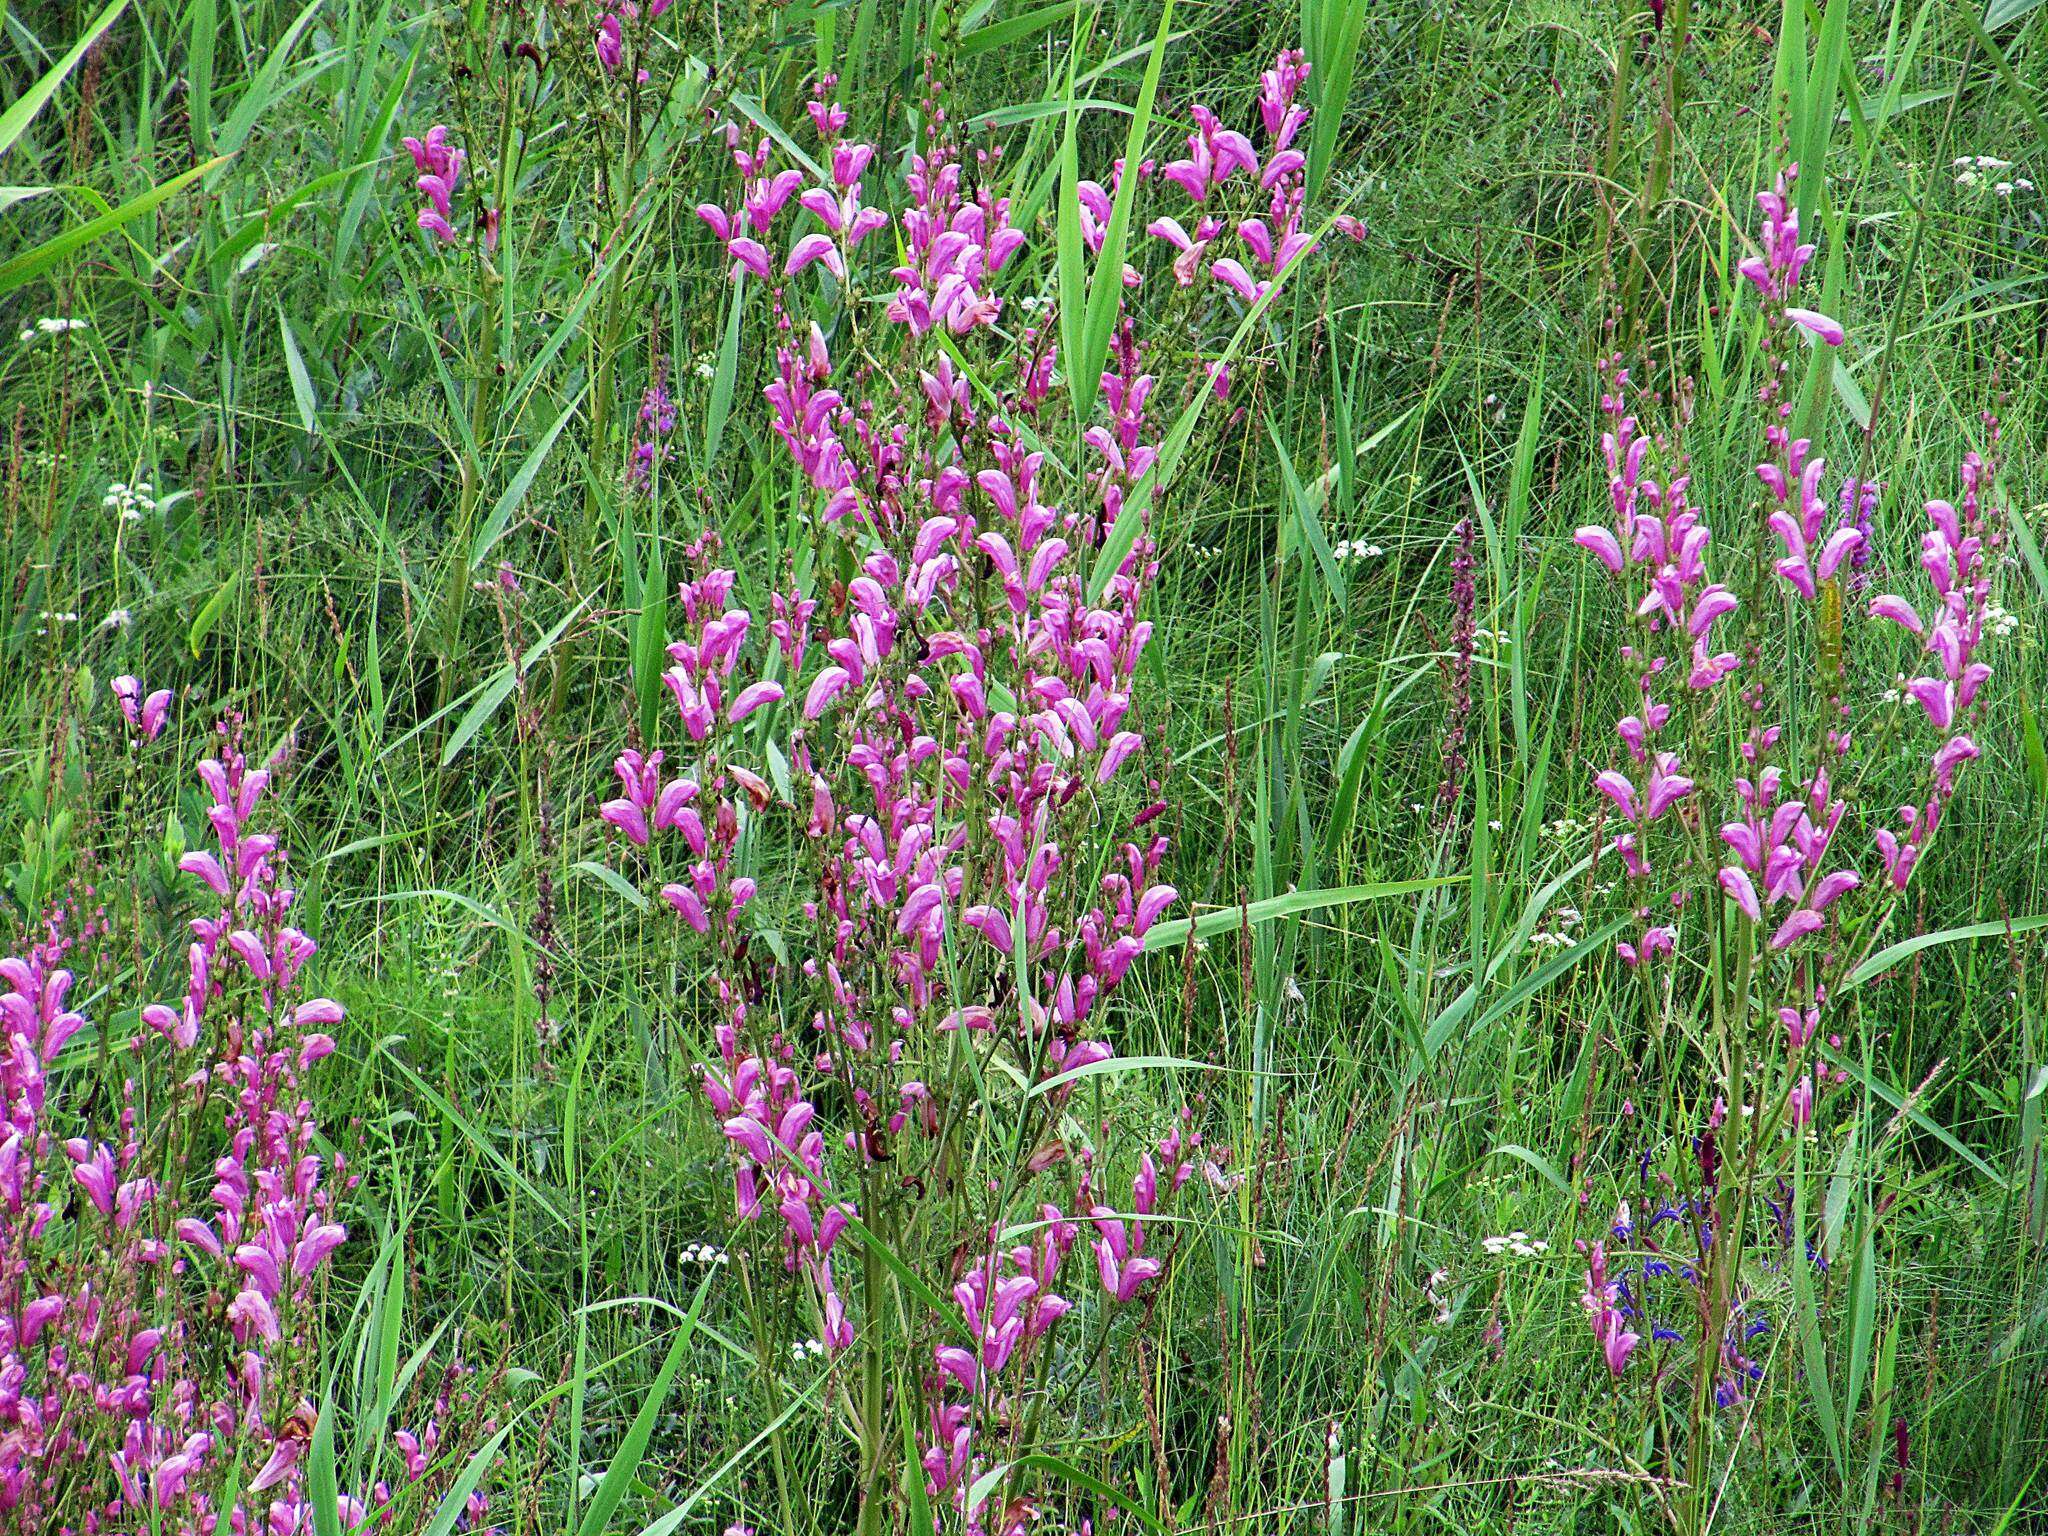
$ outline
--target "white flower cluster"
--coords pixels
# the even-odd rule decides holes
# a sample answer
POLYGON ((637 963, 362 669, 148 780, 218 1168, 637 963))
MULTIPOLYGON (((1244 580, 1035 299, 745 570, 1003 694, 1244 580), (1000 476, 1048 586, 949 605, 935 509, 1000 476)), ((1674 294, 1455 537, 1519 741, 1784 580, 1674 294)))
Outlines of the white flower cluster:
POLYGON ((1988 602, 1984 610, 1982 622, 1986 633, 1997 638, 2010 638, 2019 628, 2019 617, 1995 602, 1988 602))
POLYGON ((826 1349, 823 1343, 815 1339, 807 1339, 796 1343, 791 1346, 792 1359, 797 1362, 823 1355, 826 1349))
POLYGON ((1360 540, 1345 539, 1338 542, 1332 550, 1334 558, 1340 561, 1354 561, 1362 559, 1375 559, 1384 555, 1385 551, 1380 545, 1360 540))
POLYGON ((88 321, 78 318, 44 317, 39 319, 31 326, 25 326, 20 330, 18 338, 22 344, 32 343, 42 336, 56 336, 87 329, 88 321))
POLYGON ((691 1243, 680 1252, 680 1262, 686 1265, 694 1264, 724 1266, 730 1261, 726 1250, 709 1243, 691 1243))
POLYGON ((1572 817, 1562 817, 1545 824, 1543 831, 1545 835, 1560 843, 1570 842, 1584 836, 1589 829, 1588 824, 1572 817))
POLYGON ((2023 177, 2005 177, 1998 174, 2012 169, 2012 161, 1990 156, 1966 156, 1957 157, 1953 164, 1955 184, 1961 188, 1977 187, 2000 199, 2034 191, 2034 183, 2023 177))
POLYGON ((1580 927, 1584 920, 1578 909, 1567 906, 1558 909, 1555 915, 1555 925, 1551 930, 1532 932, 1528 943, 1532 949, 1559 948, 1567 947, 1576 941, 1570 930, 1580 927))
POLYGON ((145 480, 131 484, 116 481, 111 484, 102 499, 102 508, 115 512, 123 522, 140 522, 144 515, 157 509, 153 485, 145 480))
POLYGON ((1488 1236, 1481 1239, 1483 1251, 1489 1256, 1498 1257, 1504 1254, 1519 1258, 1535 1257, 1547 1252, 1548 1244, 1545 1240, 1531 1238, 1525 1231, 1513 1231, 1503 1236, 1488 1236))

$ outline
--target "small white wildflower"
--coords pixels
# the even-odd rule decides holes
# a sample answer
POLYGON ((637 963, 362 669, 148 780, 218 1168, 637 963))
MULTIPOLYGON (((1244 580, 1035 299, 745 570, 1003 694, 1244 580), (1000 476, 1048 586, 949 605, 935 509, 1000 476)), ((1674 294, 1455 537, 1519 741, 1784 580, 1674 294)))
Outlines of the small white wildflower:
POLYGON ((100 629, 110 631, 125 631, 131 627, 133 620, 132 612, 126 608, 114 608, 109 611, 100 622, 100 629))
POLYGON ((139 522, 146 514, 155 512, 159 505, 154 493, 154 487, 149 481, 138 481, 132 485, 116 481, 111 483, 103 496, 101 506, 126 522, 139 522))

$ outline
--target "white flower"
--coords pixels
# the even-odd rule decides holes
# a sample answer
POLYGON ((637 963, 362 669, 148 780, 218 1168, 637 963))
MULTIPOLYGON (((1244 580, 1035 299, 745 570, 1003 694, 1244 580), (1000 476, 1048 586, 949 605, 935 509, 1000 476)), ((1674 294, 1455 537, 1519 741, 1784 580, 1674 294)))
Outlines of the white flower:
POLYGON ((117 481, 110 484, 102 500, 102 507, 114 513, 122 520, 128 522, 139 522, 145 514, 155 512, 160 504, 155 497, 153 485, 147 481, 139 481, 132 485, 117 481))
POLYGON ((133 619, 132 612, 126 608, 114 608, 109 611, 100 622, 100 629, 112 631, 125 631, 132 626, 133 619))

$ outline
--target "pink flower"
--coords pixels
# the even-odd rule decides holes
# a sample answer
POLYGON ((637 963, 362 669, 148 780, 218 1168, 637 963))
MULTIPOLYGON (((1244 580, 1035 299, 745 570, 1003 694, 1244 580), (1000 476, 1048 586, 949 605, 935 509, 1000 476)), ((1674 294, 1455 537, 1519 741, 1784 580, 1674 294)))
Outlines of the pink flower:
POLYGON ((1803 308, 1789 307, 1785 311, 1786 317, 1831 347, 1843 345, 1846 333, 1840 324, 1824 314, 1803 308))

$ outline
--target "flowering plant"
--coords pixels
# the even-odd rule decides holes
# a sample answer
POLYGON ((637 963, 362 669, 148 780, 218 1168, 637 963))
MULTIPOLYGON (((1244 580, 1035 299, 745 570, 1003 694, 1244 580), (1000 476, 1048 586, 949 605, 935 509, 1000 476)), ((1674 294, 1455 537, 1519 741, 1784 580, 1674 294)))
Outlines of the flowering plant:
MULTIPOLYGON (((1741 1355, 1744 1231, 1762 1188, 1786 1180, 1824 1090, 1847 1079, 1822 1046, 1840 1047, 1842 994, 1869 972, 1876 950, 1957 790, 1959 768, 1980 754, 1973 732, 1992 670, 1980 655, 2006 531, 1991 495, 1996 463, 1966 454, 1959 501, 1929 500, 1919 560, 1925 595, 1868 594, 1879 487, 1853 475, 1829 495, 1826 462, 1809 439, 1792 435, 1788 345, 1802 331, 1827 348, 1845 342, 1843 326, 1796 301, 1813 245, 1801 239, 1790 166, 1760 198, 1763 248, 1738 266, 1762 302, 1763 510, 1747 546, 1722 557, 1697 498, 1680 433, 1645 433, 1628 402, 1628 370, 1609 360, 1602 403, 1611 518, 1576 534, 1627 595, 1634 636, 1621 650, 1635 678, 1636 706, 1616 723, 1621 759, 1593 776, 1608 804, 1602 845, 1625 865, 1633 914, 1615 950, 1641 983, 1646 1009, 1668 1008, 1687 975, 1703 977, 1698 1012, 1711 1022, 1712 1110, 1694 1138, 1702 1188, 1681 1205, 1660 1204, 1695 1233, 1687 1265, 1700 1307, 1694 1451, 1708 1403, 1737 1400, 1753 1365, 1741 1355), (1851 658, 1889 646, 1903 629, 1917 658, 1870 718, 1851 704, 1851 658), (1875 813, 1861 805, 1871 775, 1898 741, 1910 744, 1917 771, 1905 802, 1875 813), (1782 653, 1766 641, 1766 614, 1790 637, 1782 653), (1857 606, 1875 624, 1848 623, 1857 606)), ((1610 1371, 1621 1376, 1642 1339, 1641 1313, 1594 1242, 1584 1302, 1610 1371)), ((1998 424, 1984 419, 1994 455, 1998 424)))
MULTIPOLYGON (((326 1273, 347 1235, 337 1204, 355 1180, 342 1153, 324 1154, 312 1083, 344 1010, 302 985, 316 943, 296 925, 283 847, 258 814, 278 765, 249 763, 230 723, 198 769, 213 843, 177 860, 201 902, 182 961, 182 997, 141 1005, 124 1040, 119 1008, 84 1011, 131 959, 114 940, 114 922, 87 890, 48 918, 36 940, 0 962, 0 1421, 0 1507, 11 1530, 129 1536, 296 1533, 314 1528, 307 1453, 317 1418, 326 1273)), ((427 1475, 463 1373, 456 1367, 420 1431, 393 1435, 405 1475, 338 1498, 343 1529, 385 1528, 396 1516, 398 1489, 427 1475)), ((122 676, 111 687, 137 754, 162 733, 172 696, 122 676)), ((464 1529, 481 1529, 480 1495, 466 1509, 464 1529)))
MULTIPOLYGON (((716 1021, 702 1088, 730 1150, 740 1219, 779 1223, 781 1258, 825 1353, 859 1364, 860 1504, 875 1519, 893 1433, 885 1385, 903 1366, 887 1335, 919 1267, 944 1264, 952 1302, 916 1329, 934 1337, 910 1381, 934 1522, 974 1533, 1023 1530, 1040 1498, 1014 1464, 990 1464, 991 1435, 1015 1450, 1034 1395, 1073 1371, 1082 1348, 1069 1256, 1086 1236, 1100 1285, 1098 1351, 1125 1308, 1143 1314, 1175 1251, 1160 1223, 1192 1175, 1228 1189, 1227 1154, 1207 1146, 1193 1110, 1146 1134, 1127 1184, 1107 1171, 1109 1120, 1081 1117, 1075 1090, 1114 1066, 1108 1002, 1140 956, 1187 927, 1167 921, 1180 896, 1163 878, 1163 742, 1137 698, 1154 626, 1145 614, 1159 566, 1149 527, 1161 388, 1127 271, 1100 393, 1106 419, 1074 424, 1091 459, 1064 478, 1080 495, 1057 503, 1049 447, 1057 349, 1036 324, 1005 343, 1003 278, 1027 239, 992 184, 999 148, 966 161, 934 94, 895 217, 874 197, 875 146, 851 139, 828 78, 810 102, 822 182, 726 130, 738 191, 697 208, 735 276, 766 284, 775 339, 770 420, 814 509, 799 552, 766 595, 768 645, 713 532, 692 540, 666 683, 682 729, 681 752, 628 747, 602 814, 700 955, 716 1021), (846 368, 875 247, 901 253, 877 296, 885 330, 857 344, 896 352, 915 390, 878 392, 865 364, 846 368), (830 280, 808 320, 783 285, 815 269, 830 280)), ((1300 57, 1286 53, 1261 82, 1267 159, 1200 107, 1189 159, 1163 174, 1199 202, 1241 169, 1271 194, 1270 216, 1237 226, 1266 275, 1219 257, 1214 280, 1252 304, 1315 244, 1301 229, 1300 57)), ((660 376, 649 389, 629 483, 646 488, 674 413, 660 376)), ((1086 245, 1103 251, 1115 181, 1076 187, 1086 245)), ((1195 358, 1178 386, 1183 400, 1228 382, 1195 358)), ((790 1352, 762 1321, 761 1361, 790 1352)), ((1181 246, 1169 217, 1153 233, 1181 246)))

